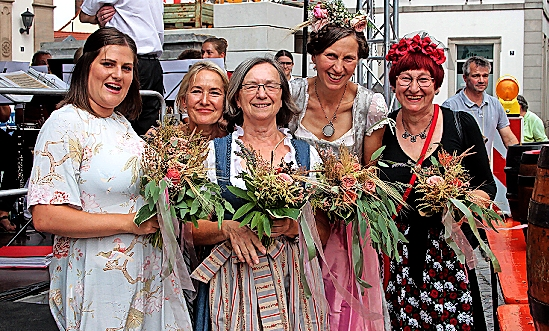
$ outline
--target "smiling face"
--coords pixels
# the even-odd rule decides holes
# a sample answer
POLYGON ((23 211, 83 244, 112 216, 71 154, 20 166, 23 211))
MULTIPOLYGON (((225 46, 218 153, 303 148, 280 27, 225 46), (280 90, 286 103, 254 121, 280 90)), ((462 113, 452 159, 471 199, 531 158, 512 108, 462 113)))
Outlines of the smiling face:
POLYGON ((324 85, 330 89, 339 89, 344 87, 354 73, 358 60, 358 52, 359 46, 357 40, 352 36, 348 36, 339 40, 324 50, 321 54, 313 56, 312 59, 316 66, 317 72, 317 76, 324 85))
POLYGON ((215 125, 222 116, 225 96, 222 78, 216 72, 202 68, 196 75, 189 86, 187 93, 181 98, 181 105, 186 109, 189 116, 189 123, 199 126, 208 125, 215 125))
POLYGON ((114 108, 120 104, 125 98, 133 79, 134 56, 132 51, 128 46, 110 45, 102 48, 90 67, 88 81, 88 92, 90 105, 93 111, 101 117, 108 117, 112 115, 114 108))
POLYGON ((216 49, 214 44, 209 42, 207 42, 202 45, 201 54, 202 52, 202 58, 224 58, 225 54, 223 53, 219 53, 216 49))
POLYGON ((279 89, 269 89, 263 86, 258 86, 257 88, 248 91, 242 87, 240 90, 236 102, 238 107, 243 111, 244 124, 254 121, 268 122, 273 121, 276 123, 276 116, 282 105, 282 95, 280 75, 275 67, 268 63, 262 63, 256 65, 249 70, 243 80, 242 85, 252 85, 271 84, 279 89))
POLYGON ((402 72, 397 76, 395 89, 396 97, 404 110, 416 113, 427 111, 429 111, 433 101, 436 92, 434 83, 429 71, 423 69, 419 70, 410 70, 402 72), (426 86, 429 81, 430 82, 429 86, 426 86), (424 87, 421 87, 420 84, 424 87))

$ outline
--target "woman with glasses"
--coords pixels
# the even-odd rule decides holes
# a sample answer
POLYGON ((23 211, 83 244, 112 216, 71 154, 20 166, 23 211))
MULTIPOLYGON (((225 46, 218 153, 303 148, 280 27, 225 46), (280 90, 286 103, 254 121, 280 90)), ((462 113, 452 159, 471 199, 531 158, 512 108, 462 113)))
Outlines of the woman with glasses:
MULTIPOLYGON (((232 214, 226 213, 221 228, 216 223, 204 219, 192 233, 196 245, 218 245, 193 274, 211 273, 211 279, 196 278, 207 283, 199 287, 196 330, 244 330, 248 331, 271 330, 328 330, 327 319, 322 299, 323 289, 317 258, 311 261, 306 284, 303 270, 300 263, 301 245, 299 238, 300 228, 296 221, 288 219, 274 221, 271 236, 276 240, 268 247, 263 246, 256 233, 245 226, 240 227, 240 220, 232 220, 232 214), (314 296, 307 296, 305 288, 308 284, 314 296)), ((252 58, 241 63, 234 72, 229 84, 227 99, 228 103, 224 116, 228 122, 229 135, 211 142, 206 165, 210 172, 210 180, 221 185, 223 197, 229 201, 236 210, 246 202, 232 194, 226 187, 230 185, 246 190, 245 182, 238 175, 247 169, 245 160, 235 153, 241 150, 237 142, 254 148, 264 160, 270 161, 272 156, 276 165, 282 162, 297 167, 302 166, 309 169, 321 160, 316 150, 305 142, 293 139, 288 130, 284 128, 297 111, 291 98, 286 77, 276 61, 266 58, 252 58)))
POLYGON ((293 57, 291 53, 289 51, 285 50, 279 50, 275 55, 275 59, 281 66, 283 70, 287 80, 290 81, 293 79, 292 76, 292 71, 294 66, 293 57))
MULTIPOLYGON (((472 177, 471 187, 479 188, 474 192, 482 199, 494 198, 496 190, 482 136, 474 118, 466 112, 455 112, 432 103, 442 84, 444 73, 442 65, 445 61, 444 49, 425 35, 416 35, 411 38, 405 38, 391 48, 386 59, 392 62, 389 76, 390 84, 402 108, 389 115, 396 123, 395 131, 386 130, 382 141, 386 147, 383 158, 394 165, 381 171, 389 181, 411 184, 412 189, 406 201, 411 208, 400 213, 396 220, 399 229, 405 236, 409 243, 399 243, 400 261, 391 261, 387 271, 388 284, 386 288, 386 296, 393 330, 486 330, 475 271, 466 270, 445 240, 441 213, 428 217, 420 215, 417 208, 420 194, 413 189, 415 184, 410 169, 410 164, 428 167, 432 165, 432 158, 438 159, 438 152, 442 148, 448 152, 460 154, 472 146, 471 155, 464 158, 462 164, 472 177)), ((461 227, 466 235, 469 228, 461 227)))
MULTIPOLYGON (((291 81, 292 95, 300 111, 288 127, 294 135, 321 149, 329 149, 338 154, 340 145, 346 146, 365 163, 369 162, 373 152, 380 148, 388 111, 384 97, 350 81, 360 60, 368 57, 369 50, 363 30, 367 21, 363 15, 355 16, 347 11, 342 3, 335 1, 320 4, 315 7, 314 16, 309 23, 312 28, 306 49, 311 56, 317 72, 316 76, 309 78, 297 78, 291 81)), ((326 296, 330 307, 329 316, 331 330, 383 330, 382 293, 377 252, 368 244, 363 248, 364 264, 368 266, 363 277, 373 288, 366 289, 362 295, 362 288, 355 278, 350 254, 352 242, 347 235, 351 230, 351 224, 345 227, 342 223, 330 223, 318 213, 317 220, 318 228, 326 228, 328 235, 323 240, 327 263, 322 265, 326 296), (363 312, 376 313, 376 318, 368 317, 363 312), (352 302, 361 302, 360 308, 352 302)))

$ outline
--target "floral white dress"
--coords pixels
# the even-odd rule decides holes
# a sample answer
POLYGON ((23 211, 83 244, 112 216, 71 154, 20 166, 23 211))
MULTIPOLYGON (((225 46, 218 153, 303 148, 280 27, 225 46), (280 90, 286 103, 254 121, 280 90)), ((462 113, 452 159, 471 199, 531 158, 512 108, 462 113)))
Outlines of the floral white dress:
MULTIPOLYGON (((80 239, 56 236, 54 240, 54 257, 50 266, 50 308, 59 328, 63 330, 191 330, 191 323, 179 284, 179 280, 171 276, 161 281, 161 270, 162 252, 149 244, 147 237, 130 234, 121 234, 100 238, 80 239)), ((70 104, 52 113, 43 126, 36 143, 34 164, 30 180, 28 200, 29 206, 40 204, 63 204, 92 213, 128 213, 137 211, 143 202, 139 194, 140 163, 145 144, 134 131, 127 120, 117 112, 107 118, 99 118, 70 104)))

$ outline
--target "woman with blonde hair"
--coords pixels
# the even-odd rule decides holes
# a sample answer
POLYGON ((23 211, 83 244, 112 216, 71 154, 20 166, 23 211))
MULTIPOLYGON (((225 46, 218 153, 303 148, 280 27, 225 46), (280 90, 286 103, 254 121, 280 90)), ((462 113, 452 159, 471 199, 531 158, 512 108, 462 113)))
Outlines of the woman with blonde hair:
POLYGON ((215 64, 207 61, 202 61, 196 63, 190 67, 188 72, 183 79, 176 100, 176 105, 188 118, 189 126, 191 130, 195 129, 203 135, 213 139, 227 135, 226 126, 222 118, 226 102, 225 98, 228 87, 228 79, 225 71, 215 64))

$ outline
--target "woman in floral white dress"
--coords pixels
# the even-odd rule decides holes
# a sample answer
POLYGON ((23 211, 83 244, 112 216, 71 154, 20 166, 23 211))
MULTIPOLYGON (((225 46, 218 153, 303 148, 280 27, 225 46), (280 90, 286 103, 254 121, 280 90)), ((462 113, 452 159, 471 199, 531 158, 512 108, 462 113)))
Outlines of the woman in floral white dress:
POLYGON ((136 45, 130 37, 113 28, 102 28, 90 35, 84 47, 84 52, 73 72, 70 91, 62 103, 63 107, 53 113, 43 126, 35 147, 35 158, 29 189, 29 203, 37 229, 55 234, 54 257, 50 266, 50 308, 59 328, 65 330, 191 330, 191 323, 181 291, 181 281, 172 275, 162 281, 160 274, 162 255, 160 250, 151 246, 146 235, 157 231, 158 223, 155 217, 138 227, 133 222, 134 215, 143 202, 139 194, 140 162, 145 145, 134 131, 126 118, 136 118, 141 106, 136 65, 136 45))

